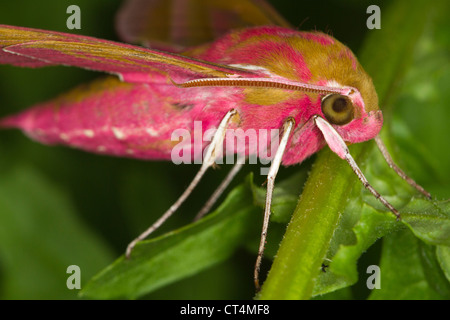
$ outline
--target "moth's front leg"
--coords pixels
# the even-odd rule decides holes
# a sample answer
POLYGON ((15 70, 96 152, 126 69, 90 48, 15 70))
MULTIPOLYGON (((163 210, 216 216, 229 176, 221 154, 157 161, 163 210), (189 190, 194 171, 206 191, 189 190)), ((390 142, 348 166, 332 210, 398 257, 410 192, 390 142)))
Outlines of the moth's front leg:
POLYGON ((345 142, 336 130, 324 119, 317 115, 314 118, 315 123, 322 133, 328 145, 332 151, 336 153, 339 157, 347 161, 366 189, 370 192, 387 208, 397 217, 397 221, 401 219, 399 212, 377 191, 372 187, 351 155, 347 146, 345 142))

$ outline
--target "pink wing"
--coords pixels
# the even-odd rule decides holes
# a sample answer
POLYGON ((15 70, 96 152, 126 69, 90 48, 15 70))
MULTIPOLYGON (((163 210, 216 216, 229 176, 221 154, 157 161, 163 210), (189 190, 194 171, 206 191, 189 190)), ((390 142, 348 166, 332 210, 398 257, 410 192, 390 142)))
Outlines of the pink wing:
MULTIPOLYGON (((184 56, 83 36, 26 28, 0 25, 0 63, 32 68, 56 65, 69 65, 118 75, 125 82, 109 77, 81 87, 50 101, 39 104, 19 114, 5 118, 0 121, 0 127, 12 127, 19 128, 32 138, 46 144, 62 144, 80 148, 91 152, 148 159, 169 159, 174 144, 171 140, 171 134, 174 128, 183 128, 190 131, 192 120, 203 106, 205 99, 202 95, 198 97, 174 86, 167 77, 180 82, 196 78, 235 75, 250 76, 254 74, 249 71, 199 60, 184 56)), ((220 120, 220 114, 217 119, 212 116, 211 126, 220 120)))
POLYGON ((231 30, 245 27, 267 25, 276 25, 286 27, 291 27, 289 23, 282 17, 264 0, 252 0, 248 1, 238 0, 126 0, 118 13, 116 20, 116 28, 121 39, 129 43, 136 43, 171 51, 185 47, 199 45, 216 39, 231 30))
POLYGON ((250 76, 251 72, 237 68, 220 65, 183 56, 95 38, 29 28, 0 25, 0 64, 9 64, 24 67, 40 67, 54 65, 69 65, 118 75, 124 82, 148 82, 152 80, 148 75, 156 71, 165 73, 176 81, 185 81, 189 79, 205 77, 222 77, 230 75, 250 76))

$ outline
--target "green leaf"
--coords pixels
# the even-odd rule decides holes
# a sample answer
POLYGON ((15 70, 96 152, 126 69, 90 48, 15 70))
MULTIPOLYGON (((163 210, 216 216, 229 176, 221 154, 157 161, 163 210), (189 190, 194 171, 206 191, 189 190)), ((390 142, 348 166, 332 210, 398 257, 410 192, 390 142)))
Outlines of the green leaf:
POLYGON ((445 275, 449 282, 450 282, 450 247, 446 246, 437 246, 436 251, 436 255, 439 263, 445 275))
POLYGON ((378 212, 368 205, 363 204, 359 201, 353 200, 351 205, 348 206, 341 221, 340 225, 337 229, 329 248, 326 258, 328 260, 329 267, 325 273, 320 273, 316 280, 313 295, 323 294, 355 284, 358 280, 357 262, 361 255, 381 237, 401 227, 395 223, 395 219, 388 213, 382 212, 378 212), (361 215, 358 219, 359 211, 361 215), (351 223, 355 223, 354 227, 351 223))
POLYGON ((89 284, 82 290, 82 296, 105 299, 116 298, 135 298, 168 284, 199 272, 226 259, 252 235, 248 232, 247 227, 257 216, 258 209, 252 205, 250 189, 248 185, 251 181, 251 175, 247 182, 232 191, 221 206, 213 213, 199 221, 151 240, 140 242, 135 248, 129 260, 122 257, 93 278, 89 284))
POLYGON ((391 234, 383 239, 383 250, 380 264, 381 288, 373 290, 370 299, 389 299, 393 300, 406 299, 450 299, 450 287, 437 263, 433 246, 426 245, 412 235, 411 231, 405 230, 391 234))
MULTIPOLYGON (((330 266, 325 273, 320 273, 316 281, 316 285, 314 289, 314 295, 323 294, 355 284, 358 280, 357 262, 361 255, 380 238, 390 234, 399 230, 403 230, 404 226, 396 222, 394 217, 388 212, 378 210, 356 198, 348 206, 342 218, 331 243, 327 255, 327 259, 331 260, 330 266), (359 218, 358 212, 362 212, 359 218)), ((410 202, 400 210, 400 212, 406 225, 410 225, 408 221, 418 218, 410 212, 415 211, 419 212, 419 218, 425 212, 428 222, 423 222, 425 230, 430 230, 430 232, 442 234, 445 238, 448 237, 448 232, 442 232, 438 224, 447 225, 450 221, 449 215, 450 209, 446 210, 447 220, 441 220, 440 215, 430 211, 426 211, 430 207, 438 207, 447 206, 447 201, 432 203, 423 199, 416 199, 412 198, 410 202), (420 205, 423 201, 429 205, 425 208, 420 205), (437 220, 438 226, 436 224, 433 220, 437 220)), ((417 231, 413 230, 415 234, 427 234, 423 230, 417 231)), ((383 242, 383 249, 390 244, 383 242)), ((446 285, 445 279, 441 278, 446 285)))
POLYGON ((33 168, 19 163, 11 166, 2 161, 5 167, 9 167, 8 171, 2 170, 0 182, 0 256, 2 276, 2 284, 1 299, 72 299, 77 297, 78 290, 69 290, 65 283, 71 274, 67 274, 67 268, 72 265, 77 265, 80 269, 81 288, 87 280, 104 265, 112 260, 111 250, 97 237, 77 218, 72 205, 65 194, 33 168), (27 194, 27 201, 22 201, 22 194, 27 194))
POLYGON ((402 216, 405 222, 411 229, 417 237, 430 244, 450 246, 450 200, 442 201, 437 201, 431 202, 424 199, 417 199, 413 198, 411 202, 406 207, 402 209, 402 216))

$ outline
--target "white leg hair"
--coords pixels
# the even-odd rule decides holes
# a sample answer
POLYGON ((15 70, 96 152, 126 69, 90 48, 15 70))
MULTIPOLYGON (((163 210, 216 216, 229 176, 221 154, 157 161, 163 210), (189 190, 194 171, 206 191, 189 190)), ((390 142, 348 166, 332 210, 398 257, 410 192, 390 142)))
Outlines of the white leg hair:
POLYGON ((152 225, 129 244, 126 250, 126 257, 129 258, 133 249, 137 242, 141 241, 157 229, 175 212, 191 193, 196 186, 197 185, 208 168, 213 165, 219 148, 223 148, 223 141, 225 137, 226 129, 233 116, 237 114, 236 110, 232 108, 223 118, 211 141, 205 154, 201 168, 187 188, 174 204, 152 225))
POLYGON ((256 290, 259 291, 260 287, 259 280, 259 275, 262 258, 263 256, 266 239, 268 226, 271 212, 271 205, 272 197, 274 186, 275 179, 278 171, 281 164, 285 149, 289 139, 291 133, 295 125, 295 122, 293 118, 288 118, 285 122, 283 127, 283 131, 279 145, 271 164, 268 174, 267 179, 267 190, 266 194, 265 207, 264 218, 260 241, 257 258, 255 265, 254 272, 254 281, 256 290))

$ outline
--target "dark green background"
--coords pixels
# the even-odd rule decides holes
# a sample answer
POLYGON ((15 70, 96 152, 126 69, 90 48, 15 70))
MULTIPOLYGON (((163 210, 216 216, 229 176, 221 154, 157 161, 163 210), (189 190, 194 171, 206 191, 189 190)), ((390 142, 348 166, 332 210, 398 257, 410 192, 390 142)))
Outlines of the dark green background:
MULTIPOLYGON (((0 284, 0 298, 76 298, 76 293, 65 288, 65 265, 77 264, 82 266, 82 284, 86 283, 90 277, 123 253, 128 243, 171 205, 182 192, 198 169, 198 166, 176 166, 169 162, 161 163, 98 156, 67 148, 42 146, 26 138, 18 131, 0 131, 0 190, 7 199, 0 201, 0 211, 15 213, 14 218, 1 219, 9 230, 0 238, 0 284), (30 213, 34 207, 47 214, 45 219, 30 213), (17 203, 18 210, 11 208, 10 203, 17 203), (48 204, 40 207, 39 202, 48 204)), ((0 23, 82 34, 107 39, 117 40, 114 31, 114 15, 122 1, 103 0, 46 1, 3 1, 0 5, 0 23), (80 6, 82 13, 82 30, 69 31, 66 27, 66 7, 73 4, 80 6)), ((407 107, 394 108, 394 121, 399 121, 399 130, 392 130, 401 140, 404 130, 413 132, 413 136, 399 144, 398 154, 402 155, 400 163, 439 198, 449 197, 450 160, 447 135, 438 133, 442 126, 435 126, 435 122, 448 121, 448 114, 436 114, 432 106, 424 104, 424 115, 409 114, 407 107)), ((366 27, 368 1, 284 1, 272 1, 275 8, 293 24, 303 30, 315 29, 329 32, 357 53, 365 38, 369 32, 366 27)), ((36 103, 53 97, 76 85, 98 77, 98 73, 66 67, 55 67, 32 70, 0 65, 0 115, 5 115, 22 110, 36 103)), ((169 286, 148 296, 152 299, 250 299, 254 293, 252 275, 255 256, 242 250, 231 259, 200 274, 169 286)), ((209 172, 194 194, 172 219, 160 229, 158 234, 189 223, 215 186, 220 182, 227 170, 223 169, 209 172)), ((361 265, 377 264, 379 247, 377 243, 363 258, 361 265)), ((279 180, 299 170, 306 170, 313 160, 308 160, 306 164, 280 170, 279 180)), ((368 294, 363 283, 355 286, 354 298, 365 298, 368 294)), ((259 172, 257 166, 249 166, 237 178, 235 184, 241 182, 247 171, 259 172)), ((386 2, 378 2, 383 12, 386 2)), ((397 30, 391 30, 392 37, 396 37, 397 30)), ((258 176, 255 182, 262 183, 263 179, 258 176)))

